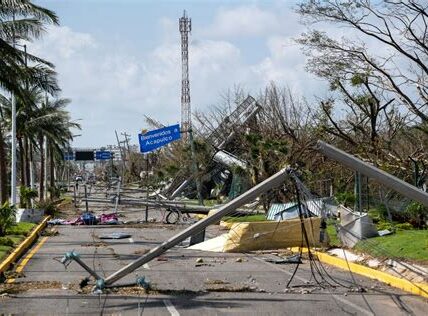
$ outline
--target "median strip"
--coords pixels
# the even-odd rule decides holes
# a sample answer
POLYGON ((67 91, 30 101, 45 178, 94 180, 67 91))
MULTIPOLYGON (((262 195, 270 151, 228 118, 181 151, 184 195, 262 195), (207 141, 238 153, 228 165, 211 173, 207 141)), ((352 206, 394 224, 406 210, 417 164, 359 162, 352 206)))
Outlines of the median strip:
POLYGON ((28 249, 38 237, 40 233, 46 226, 47 222, 50 218, 50 216, 47 216, 30 234, 24 241, 20 243, 18 247, 14 249, 12 253, 2 262, 0 264, 0 276, 6 271, 14 264, 18 261, 18 260, 28 249))

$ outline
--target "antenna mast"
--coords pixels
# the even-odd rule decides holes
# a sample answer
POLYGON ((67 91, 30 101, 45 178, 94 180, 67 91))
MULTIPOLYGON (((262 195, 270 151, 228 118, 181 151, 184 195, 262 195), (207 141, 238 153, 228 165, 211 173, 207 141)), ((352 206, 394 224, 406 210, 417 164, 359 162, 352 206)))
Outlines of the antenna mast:
POLYGON ((188 57, 189 59, 188 48, 188 36, 191 31, 191 19, 187 17, 185 10, 183 16, 179 20, 179 30, 181 34, 181 43, 182 65, 182 80, 181 103, 181 128, 183 133, 183 137, 187 140, 188 138, 188 134, 192 127, 191 120, 191 110, 190 95, 189 72, 189 64, 188 57))

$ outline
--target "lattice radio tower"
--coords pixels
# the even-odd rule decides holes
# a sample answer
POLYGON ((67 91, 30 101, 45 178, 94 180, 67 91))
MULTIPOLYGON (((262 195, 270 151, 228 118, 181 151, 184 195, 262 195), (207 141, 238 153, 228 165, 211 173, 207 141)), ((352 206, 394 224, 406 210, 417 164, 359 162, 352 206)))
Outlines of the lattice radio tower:
POLYGON ((189 64, 188 57, 189 59, 188 48, 188 36, 191 31, 191 19, 187 17, 185 10, 183 16, 179 20, 179 30, 181 34, 181 42, 182 64, 182 80, 181 103, 181 128, 183 133, 183 137, 187 140, 188 138, 188 134, 192 127, 191 118, 190 88, 189 77, 189 64))

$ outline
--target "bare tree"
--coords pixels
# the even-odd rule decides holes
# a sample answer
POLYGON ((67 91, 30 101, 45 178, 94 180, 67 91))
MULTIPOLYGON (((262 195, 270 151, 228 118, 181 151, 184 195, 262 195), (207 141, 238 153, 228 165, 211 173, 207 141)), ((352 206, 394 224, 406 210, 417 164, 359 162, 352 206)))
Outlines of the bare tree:
POLYGON ((304 47, 306 52, 310 57, 308 65, 308 70, 333 82, 342 83, 346 81, 350 82, 355 75, 363 74, 365 78, 364 83, 367 92, 376 103, 377 96, 372 93, 376 88, 383 89, 382 95, 384 99, 379 109, 395 98, 400 106, 404 105, 417 118, 416 125, 428 134, 428 43, 428 2, 420 0, 387 0, 375 3, 368 0, 308 0, 303 2, 297 7, 304 21, 311 25, 321 22, 349 29, 349 37, 337 39, 324 32, 313 30, 305 34, 298 40, 304 47))

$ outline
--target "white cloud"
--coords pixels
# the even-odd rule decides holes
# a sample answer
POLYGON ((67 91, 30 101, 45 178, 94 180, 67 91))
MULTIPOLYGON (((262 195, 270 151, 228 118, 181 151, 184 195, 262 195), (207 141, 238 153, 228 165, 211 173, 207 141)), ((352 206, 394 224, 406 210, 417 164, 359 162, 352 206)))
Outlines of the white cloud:
POLYGON ((278 17, 272 12, 260 9, 260 8, 254 5, 249 6, 241 6, 230 9, 220 9, 217 13, 212 24, 204 33, 209 36, 216 37, 245 37, 262 35, 277 30, 281 26, 278 17))
MULTIPOLYGON (((143 115, 151 116, 165 123, 174 123, 180 120, 181 59, 179 39, 163 39, 162 43, 150 52, 137 56, 118 50, 112 44, 108 49, 98 42, 89 34, 74 32, 68 27, 51 28, 45 38, 29 47, 30 52, 52 61, 56 65, 60 84, 63 90, 63 97, 70 97, 73 101, 69 108, 74 118, 82 118, 81 124, 83 125, 82 137, 76 139, 77 144, 90 145, 100 145, 114 143, 114 129, 124 130, 135 135, 145 124, 143 115)), ((227 41, 191 41, 190 69, 192 90, 192 99, 196 104, 208 99, 213 100, 225 83, 233 84, 232 73, 240 61, 240 50, 227 41), (221 77, 230 72, 225 81, 221 77)))
POLYGON ((91 34, 74 32, 68 26, 52 27, 53 26, 47 28, 47 32, 42 41, 37 41, 30 45, 35 52, 36 53, 43 53, 47 57, 58 57, 68 59, 80 53, 80 51, 90 47, 96 47, 95 42, 91 34))
MULTIPOLYGON (((88 33, 76 32, 67 27, 52 27, 43 40, 32 44, 29 51, 56 63, 64 98, 69 96, 73 101, 70 108, 73 118, 82 118, 82 137, 77 138, 76 145, 99 146, 115 143, 114 129, 131 133, 133 143, 137 141, 136 133, 145 126, 144 115, 148 115, 166 124, 180 122, 181 66, 180 41, 175 21, 160 17, 158 25, 162 28, 161 37, 149 39, 158 42, 156 47, 146 52, 121 49, 118 38, 104 44, 88 33)), ((303 69, 304 59, 297 46, 292 42, 291 37, 280 32, 280 15, 273 11, 266 11, 251 5, 219 11, 212 24, 216 29, 210 27, 202 32, 191 35, 190 43, 190 77, 192 109, 204 111, 211 104, 216 103, 221 92, 238 84, 255 94, 272 80, 282 84, 288 84, 297 91, 305 91, 312 84, 303 69), (266 47, 253 46, 251 50, 267 52, 263 57, 248 62, 248 47, 242 48, 231 40, 233 36, 259 36, 266 47)))

